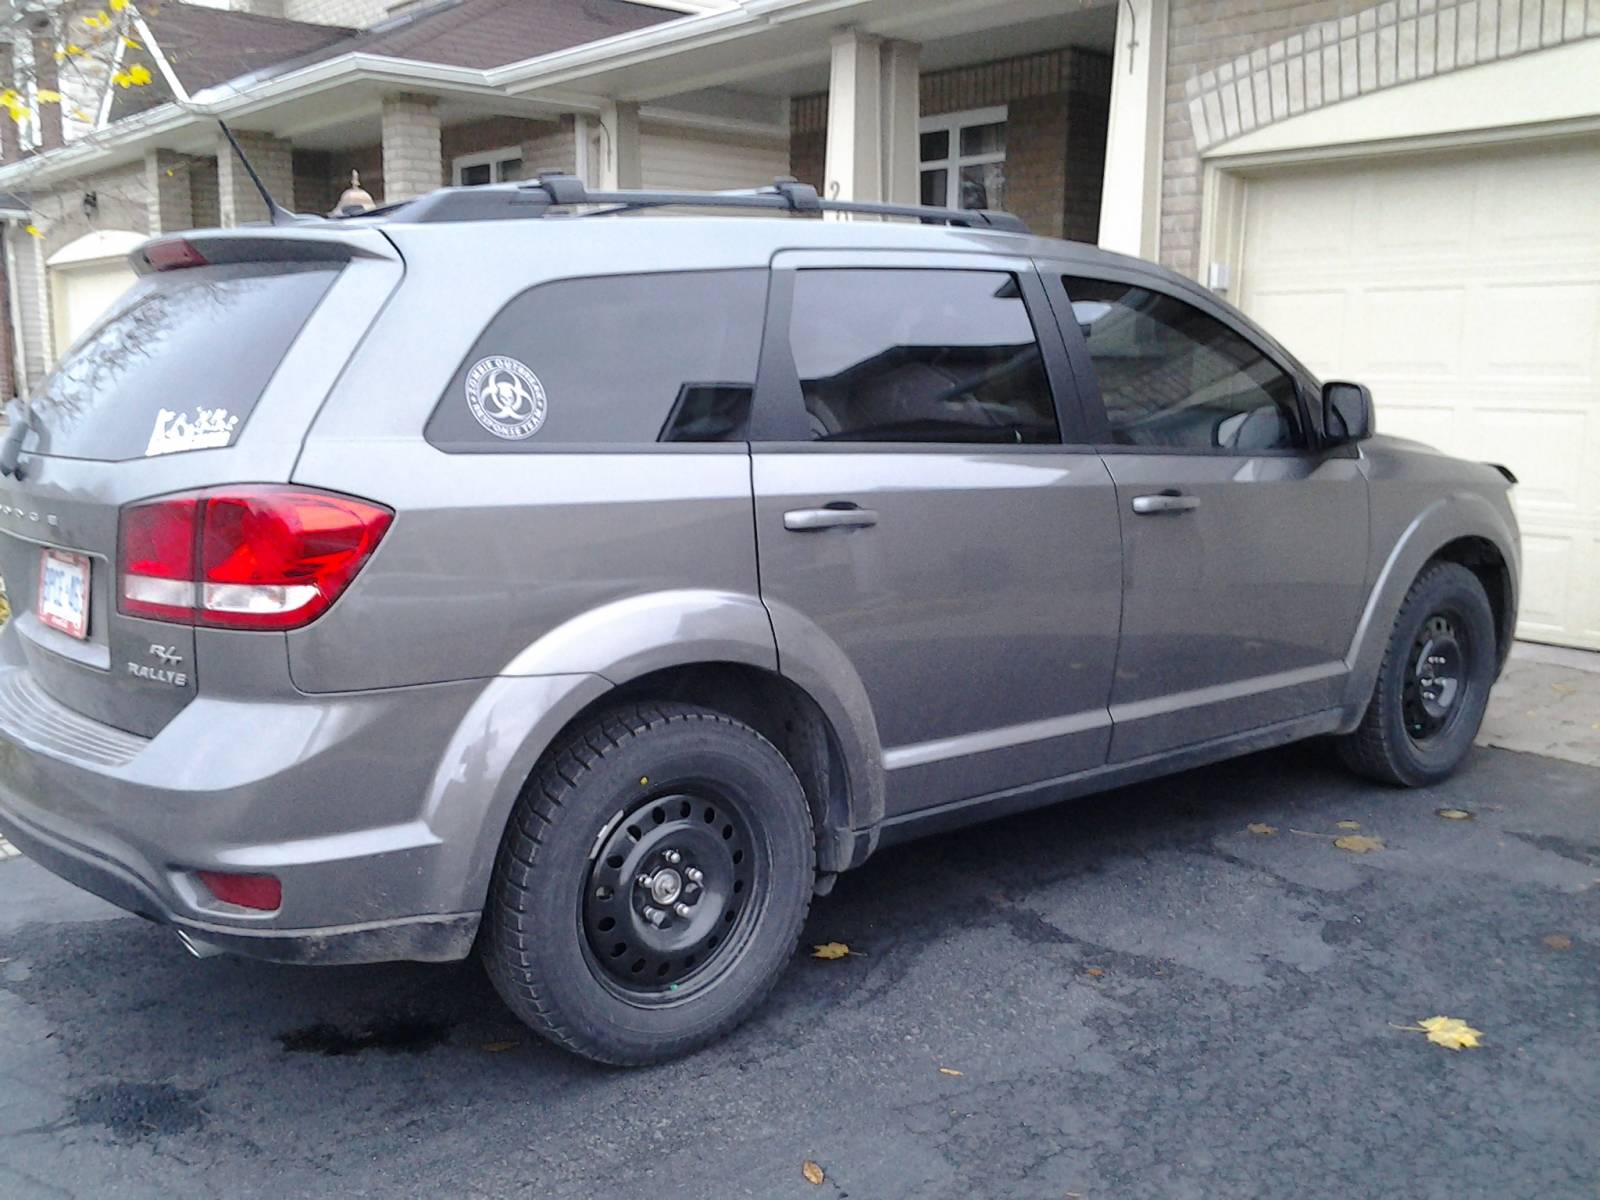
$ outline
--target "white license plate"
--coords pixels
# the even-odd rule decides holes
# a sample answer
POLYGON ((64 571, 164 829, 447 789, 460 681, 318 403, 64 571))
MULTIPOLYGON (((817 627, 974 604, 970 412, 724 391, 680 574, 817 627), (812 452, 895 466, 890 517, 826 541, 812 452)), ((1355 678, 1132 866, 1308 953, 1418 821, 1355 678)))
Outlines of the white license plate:
POLYGON ((45 548, 42 553, 39 588, 36 611, 41 622, 73 637, 82 639, 87 638, 90 600, 90 561, 85 556, 45 548))

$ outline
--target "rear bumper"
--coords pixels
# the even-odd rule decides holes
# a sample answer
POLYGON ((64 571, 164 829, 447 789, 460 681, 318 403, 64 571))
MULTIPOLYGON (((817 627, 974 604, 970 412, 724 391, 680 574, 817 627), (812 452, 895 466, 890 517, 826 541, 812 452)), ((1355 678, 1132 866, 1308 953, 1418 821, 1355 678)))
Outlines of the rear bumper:
POLYGON ((463 863, 479 856, 484 812, 452 811, 445 819, 429 805, 430 785, 463 717, 484 686, 473 682, 354 695, 226 700, 198 698, 151 740, 97 725, 58 704, 32 684, 25 668, 0 666, 0 831, 42 866, 114 904, 182 931, 199 951, 217 949, 277 961, 317 963, 459 959, 470 951, 481 905, 472 895, 463 863), (283 907, 266 915, 219 902, 197 880, 197 870, 275 874, 283 883, 283 907))

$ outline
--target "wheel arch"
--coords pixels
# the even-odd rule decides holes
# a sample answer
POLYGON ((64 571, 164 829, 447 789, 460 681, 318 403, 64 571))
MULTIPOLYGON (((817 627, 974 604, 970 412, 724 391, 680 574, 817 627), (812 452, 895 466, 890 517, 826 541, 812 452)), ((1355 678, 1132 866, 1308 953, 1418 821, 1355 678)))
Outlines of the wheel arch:
POLYGON ((1511 517, 1478 492, 1458 491, 1436 498, 1405 525, 1378 570, 1346 656, 1349 673, 1340 732, 1351 732, 1359 725, 1373 689, 1395 619, 1412 584, 1431 562, 1442 560, 1458 562, 1472 570, 1484 584, 1495 614, 1497 638, 1497 672, 1508 654, 1516 622, 1520 560, 1517 534, 1511 517))

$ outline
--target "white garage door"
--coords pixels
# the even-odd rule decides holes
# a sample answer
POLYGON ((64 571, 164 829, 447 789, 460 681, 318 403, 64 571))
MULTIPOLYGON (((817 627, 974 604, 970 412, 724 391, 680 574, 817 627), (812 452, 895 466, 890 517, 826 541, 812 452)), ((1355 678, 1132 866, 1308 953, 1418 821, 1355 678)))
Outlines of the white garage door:
POLYGON ((144 235, 124 230, 97 230, 87 234, 59 250, 47 259, 55 350, 58 358, 137 279, 127 261, 128 252, 144 241, 144 235))
POLYGON ((1524 583, 1519 634, 1530 639, 1600 649, 1600 142, 1588 138, 1282 170, 1247 182, 1240 303, 1324 378, 1352 378, 1372 386, 1380 431, 1419 439, 1461 456, 1507 464, 1521 480, 1514 493, 1523 532, 1524 583))

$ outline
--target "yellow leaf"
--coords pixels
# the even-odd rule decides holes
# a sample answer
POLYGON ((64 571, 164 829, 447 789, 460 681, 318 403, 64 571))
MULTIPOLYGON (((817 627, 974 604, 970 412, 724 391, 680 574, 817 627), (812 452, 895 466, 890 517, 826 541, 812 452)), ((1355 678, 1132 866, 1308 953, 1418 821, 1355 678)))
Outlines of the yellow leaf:
POLYGON ((37 238, 44 238, 44 233, 36 225, 31 223, 25 227, 25 232, 31 236, 37 238))
POLYGON ((1097 966, 1093 966, 1086 969, 1086 973, 1092 977, 1097 978, 1104 976, 1105 972, 1104 968, 1097 966))
POLYGON ((151 73, 147 67, 142 64, 135 64, 128 70, 127 74, 130 81, 134 86, 141 86, 149 84, 152 79, 151 73))
POLYGON ((1247 826, 1247 831, 1252 834, 1267 836, 1273 835, 1277 832, 1276 828, 1268 824, 1262 823, 1252 823, 1247 826))
POLYGON ((1482 1033, 1467 1025, 1462 1019, 1440 1016, 1436 1016, 1419 1022, 1417 1028, 1427 1033, 1428 1040, 1433 1043, 1454 1050, 1477 1047, 1482 1033))
POLYGON ((1572 940, 1568 935, 1557 933, 1543 937, 1542 941, 1545 946, 1551 949, 1563 951, 1571 948, 1572 940))
POLYGON ((511 1041, 504 1041, 488 1043, 483 1045, 482 1049, 487 1052, 492 1053, 501 1053, 516 1048, 521 1043, 512 1039, 511 1041))
POLYGON ((1460 821, 1474 819, 1474 814, 1466 810, 1450 808, 1443 808, 1436 811, 1436 815, 1444 819, 1460 821))
POLYGON ((822 1167, 813 1161, 808 1160, 803 1163, 802 1174, 806 1181, 815 1186, 820 1186, 824 1181, 825 1177, 822 1167))
POLYGON ((959 1070, 946 1067, 938 1067, 939 1073, 949 1076, 956 1077, 963 1077, 963 1072, 959 1070))
POLYGON ((109 8, 114 12, 119 12, 123 11, 127 8, 129 0, 108 0, 109 8))
POLYGON ((75 120, 87 122, 92 120, 91 115, 81 108, 74 108, 70 114, 75 120))
POLYGON ((83 55, 85 52, 84 48, 76 44, 69 43, 65 48, 64 52, 67 57, 75 57, 83 55))
POLYGON ((142 45, 134 38, 123 36, 120 40, 123 47, 127 49, 137 50, 142 49, 142 45))
POLYGON ((59 103, 62 99, 61 94, 57 91, 49 89, 38 89, 36 93, 36 99, 41 103, 59 103))
POLYGON ((1352 853, 1363 854, 1384 849, 1384 844, 1379 838, 1357 834, 1352 834, 1334 839, 1334 845, 1339 848, 1352 853))
POLYGON ((1348 830, 1359 830, 1361 825, 1357 822, 1349 820, 1336 821, 1336 826, 1341 829, 1348 830))
POLYGON ((87 15, 82 18, 83 24, 88 27, 97 29, 110 26, 110 19, 105 10, 96 13, 87 15))
POLYGON ((815 945, 811 957, 827 960, 833 960, 840 959, 855 953, 846 944, 837 942, 828 943, 815 945))

